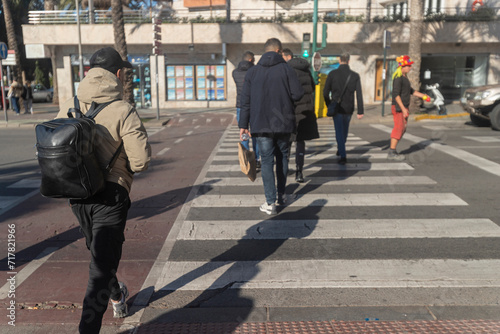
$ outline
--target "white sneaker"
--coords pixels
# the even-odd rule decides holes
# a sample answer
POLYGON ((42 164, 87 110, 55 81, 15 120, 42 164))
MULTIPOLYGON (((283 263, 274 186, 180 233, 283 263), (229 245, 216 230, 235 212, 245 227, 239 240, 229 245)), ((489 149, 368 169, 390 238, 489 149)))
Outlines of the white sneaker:
POLYGON ((119 282, 119 284, 121 292, 121 301, 118 303, 111 302, 113 307, 113 317, 116 318, 123 318, 127 316, 128 316, 128 308, 126 303, 126 299, 127 299, 129 295, 128 290, 126 286, 123 282, 119 282))
POLYGON ((274 203, 269 205, 266 201, 265 203, 260 206, 260 211, 267 213, 269 215, 276 215, 277 213, 276 206, 274 203))

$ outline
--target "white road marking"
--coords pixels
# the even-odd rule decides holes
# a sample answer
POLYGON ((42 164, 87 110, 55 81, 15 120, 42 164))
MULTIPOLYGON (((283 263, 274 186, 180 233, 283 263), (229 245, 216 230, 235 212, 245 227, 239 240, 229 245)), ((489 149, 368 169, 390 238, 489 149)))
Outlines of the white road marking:
POLYGON ((188 131, 186 134, 186 136, 190 136, 193 132, 194 131, 188 131))
MULTIPOLYGON (((416 143, 425 143, 431 148, 447 154, 465 162, 497 176, 500 176, 500 164, 491 161, 474 154, 465 151, 454 147, 439 143, 433 142, 428 139, 412 135, 407 133, 403 138, 407 140, 416 143)), ((379 124, 372 124, 371 126, 385 132, 390 133, 393 129, 385 125, 379 124)))
POLYGON ((37 189, 23 196, 0 196, 0 215, 4 214, 6 212, 24 201, 30 198, 36 194, 39 193, 39 189, 37 189))
POLYGON ((277 239, 336 239, 351 238, 355 239, 398 238, 465 238, 500 237, 500 227, 490 219, 476 219, 356 219, 334 220, 330 219, 310 220, 247 220, 225 221, 185 221, 179 234, 178 240, 233 240, 254 239, 258 240, 277 239))
POLYGON ((175 139, 174 144, 177 144, 183 141, 183 138, 180 138, 176 140, 175 139))
MULTIPOLYGON (((347 194, 307 194, 299 196, 291 203, 287 203, 287 207, 300 207, 313 206, 317 207, 360 206, 460 206, 464 206, 468 205, 467 203, 454 194, 450 193, 351 193, 347 194)), ((230 207, 234 208, 241 207, 257 207, 263 203, 263 194, 254 195, 202 195, 194 199, 192 203, 192 207, 230 207)))
POLYGON ((8 186, 7 188, 17 188, 15 189, 24 188, 39 188, 41 183, 41 180, 39 179, 25 179, 17 182, 8 186))
MULTIPOLYGON (((34 271, 35 271, 44 263, 51 257, 58 248, 56 247, 48 247, 34 259, 27 264, 24 268, 15 275, 15 280, 17 289, 34 271)), ((3 287, 0 288, 0 300, 5 299, 8 295, 10 284, 6 283, 3 287)), ((10 276, 8 272, 6 273, 10 276)))
POLYGON ((218 289, 229 286, 233 289, 243 289, 330 288, 442 288, 475 287, 485 286, 499 288, 500 284, 498 269, 500 265, 500 260, 483 260, 422 259, 418 260, 305 260, 214 262, 196 262, 174 261, 166 263, 161 276, 155 286, 155 290, 197 290, 218 289))
MULTIPOLYGON (((329 170, 346 171, 366 171, 370 170, 375 171, 400 170, 413 170, 413 167, 405 163, 349 163, 349 161, 346 165, 332 164, 325 164, 321 166, 315 165, 309 165, 304 167, 304 171, 325 171, 329 170)), ((236 172, 241 170, 239 165, 211 165, 208 171, 213 172, 236 172)))
MULTIPOLYGON (((347 158, 351 161, 353 161, 350 159, 387 159, 387 153, 351 153, 347 152, 347 158)), ((322 153, 316 154, 306 154, 305 156, 306 162, 312 160, 336 159, 338 159, 334 152, 327 154, 322 153)), ((216 161, 239 162, 237 154, 232 156, 224 155, 217 155, 214 160, 216 161)), ((292 161, 295 157, 294 152, 291 156, 292 161)))
POLYGON ((157 155, 162 155, 166 153, 166 152, 170 150, 170 148, 166 147, 168 148, 165 148, 158 152, 157 155))
POLYGON ((476 141, 482 143, 496 143, 500 142, 500 137, 488 136, 463 136, 463 138, 470 140, 476 141))
MULTIPOLYGON (((426 176, 360 176, 338 177, 311 177, 305 174, 306 179, 304 185, 340 186, 353 185, 385 185, 389 186, 404 185, 427 185, 436 184, 435 181, 426 176)), ((217 186, 251 186, 262 187, 262 180, 258 174, 255 182, 249 181, 247 177, 242 174, 242 177, 215 177, 205 178, 203 182, 217 186)), ((288 183, 294 183, 291 179, 288 183)))

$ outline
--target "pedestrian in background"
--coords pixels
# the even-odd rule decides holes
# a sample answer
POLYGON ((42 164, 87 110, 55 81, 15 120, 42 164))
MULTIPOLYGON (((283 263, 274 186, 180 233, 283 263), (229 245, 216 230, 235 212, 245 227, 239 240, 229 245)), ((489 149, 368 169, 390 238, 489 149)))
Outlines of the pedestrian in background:
MULTIPOLYGON (((135 108, 123 99, 124 68, 132 68, 131 64, 123 60, 117 51, 109 46, 95 52, 90 59, 90 69, 78 87, 77 96, 82 112, 86 113, 93 102, 100 104, 110 102, 95 118, 97 124, 96 153, 101 166, 105 166, 123 142, 123 147, 106 179, 105 190, 86 200, 70 200, 70 205, 79 223, 86 240, 86 245, 91 254, 88 284, 83 303, 79 329, 79 333, 99 333, 103 317, 110 299, 113 307, 113 317, 122 318, 128 315, 126 300, 128 293, 126 285, 118 280, 116 275, 122 252, 122 245, 125 239, 124 233, 128 211, 131 205, 129 195, 134 173, 146 170, 150 160, 151 150, 145 128, 135 108)), ((70 108, 74 108, 74 99, 72 98, 63 105, 56 118, 68 117, 67 113, 70 108)))
POLYGON ((239 123, 240 133, 240 140, 244 133, 248 134, 250 127, 252 137, 256 137, 261 157, 261 174, 263 182, 266 200, 260 207, 261 211, 270 215, 277 213, 276 202, 280 205, 284 204, 284 199, 288 169, 289 142, 291 133, 295 132, 295 125, 294 102, 300 100, 304 93, 299 81, 294 71, 285 61, 282 56, 282 45, 279 39, 273 38, 267 40, 264 46, 265 52, 257 64, 249 69, 245 77, 241 100, 241 111, 239 123), (274 166, 276 162, 276 178, 274 172, 274 166))
POLYGON ((25 110, 24 114, 29 114, 27 113, 33 114, 33 110, 32 106, 33 100, 33 92, 32 88, 31 83, 30 81, 27 81, 25 85, 23 87, 23 92, 22 96, 25 110))
POLYGON ((315 85, 314 80, 311 74, 309 62, 302 58, 293 58, 293 52, 286 47, 283 51, 283 57, 287 62, 295 71, 304 91, 304 95, 300 100, 295 102, 295 110, 296 124, 297 128, 294 140, 296 143, 296 152, 295 156, 296 164, 296 175, 295 180, 300 183, 304 182, 303 173, 305 150, 305 141, 319 138, 317 119, 314 110, 315 104, 314 99, 315 85))
POLYGON ((20 105, 19 101, 22 94, 23 88, 23 86, 16 80, 18 79, 14 79, 10 87, 7 95, 10 99, 11 101, 12 109, 15 111, 16 115, 20 115, 20 105))
POLYGON ((398 65, 398 67, 393 76, 392 104, 391 109, 393 115, 394 125, 391 135, 389 152, 387 158, 391 160, 401 161, 405 159, 404 155, 398 154, 396 150, 397 145, 406 131, 409 114, 409 108, 411 97, 412 95, 423 99, 427 101, 431 101, 428 96, 413 89, 407 76, 407 75, 411 70, 411 66, 413 63, 408 55, 404 55, 396 58, 398 65))
POLYGON ((337 156, 340 156, 339 164, 346 164, 346 148, 345 146, 348 134, 350 122, 354 111, 354 95, 356 95, 357 107, 357 118, 360 119, 364 116, 364 109, 361 85, 359 74, 351 70, 349 66, 350 56, 347 52, 340 56, 340 66, 335 70, 330 72, 327 77, 323 93, 326 105, 329 106, 332 100, 341 101, 338 111, 333 117, 337 146, 337 156))
MULTIPOLYGON (((255 65, 254 62, 255 62, 254 53, 250 51, 246 51, 243 55, 238 67, 232 72, 233 79, 236 85, 237 91, 236 103, 237 119, 238 123, 240 118, 241 104, 241 93, 242 93, 245 76, 247 72, 251 67, 255 65)), ((255 153, 256 161, 256 166, 258 170, 260 167, 260 160, 257 142, 256 138, 252 136, 252 145, 255 153)), ((249 145, 249 139, 241 141, 241 144, 248 150, 250 150, 249 145)))

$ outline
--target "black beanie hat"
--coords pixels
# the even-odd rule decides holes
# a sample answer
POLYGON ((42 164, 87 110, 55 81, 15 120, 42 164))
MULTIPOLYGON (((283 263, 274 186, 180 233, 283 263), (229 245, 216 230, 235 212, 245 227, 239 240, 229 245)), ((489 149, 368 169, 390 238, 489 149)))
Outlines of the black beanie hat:
POLYGON ((114 74, 116 74, 119 69, 126 68, 132 68, 130 62, 123 60, 120 55, 114 48, 110 47, 106 47, 98 50, 91 56, 90 60, 90 64, 91 68, 99 67, 107 70, 114 74))

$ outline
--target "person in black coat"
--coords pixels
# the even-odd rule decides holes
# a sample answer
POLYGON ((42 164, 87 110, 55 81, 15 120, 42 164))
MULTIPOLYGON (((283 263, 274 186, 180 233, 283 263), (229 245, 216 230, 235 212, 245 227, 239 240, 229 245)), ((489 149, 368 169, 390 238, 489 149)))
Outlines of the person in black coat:
POLYGON ((364 109, 361 86, 359 74, 349 69, 349 63, 350 55, 345 53, 340 56, 340 65, 338 69, 330 72, 327 77, 323 93, 326 105, 329 106, 332 100, 341 100, 339 111, 333 118, 338 151, 336 156, 340 156, 339 164, 344 164, 347 162, 345 145, 347 138, 349 129, 349 125, 354 109, 354 94, 356 94, 357 106, 357 118, 360 119, 364 116, 364 109), (345 88, 344 94, 340 96, 345 88))
POLYGON ((294 71, 285 61, 281 55, 282 47, 281 42, 275 38, 271 38, 265 44, 265 52, 256 65, 250 68, 246 74, 241 99, 240 119, 238 123, 240 130, 240 137, 251 129, 251 136, 257 138, 261 159, 261 174, 265 192, 266 202, 260 206, 260 210, 270 215, 277 213, 276 202, 280 205, 284 204, 284 194, 288 169, 289 142, 291 134, 295 132, 296 126, 295 122, 294 103, 302 98, 304 92, 294 71), (273 168, 276 162, 276 178, 273 168))
MULTIPOLYGON (((236 104, 237 118, 238 122, 240 117, 241 103, 241 93, 243 89, 244 79, 247 72, 254 64, 255 60, 253 52, 247 51, 243 54, 242 59, 235 70, 233 70, 232 74, 237 90, 236 104)), ((256 138, 252 138, 252 145, 255 153, 256 159, 256 165, 259 170, 260 167, 260 160, 257 142, 256 138)), ((245 140, 240 143, 249 151, 249 140, 245 140)))
POLYGON ((287 62, 295 71, 304 91, 304 96, 300 100, 295 102, 295 112, 297 128, 295 142, 296 140, 296 181, 300 183, 304 182, 303 172, 305 149, 305 140, 310 140, 319 138, 319 135, 316 116, 314 111, 315 107, 314 95, 315 89, 315 85, 314 80, 311 74, 309 62, 302 58, 293 58, 293 52, 289 49, 283 49, 283 57, 287 62))

